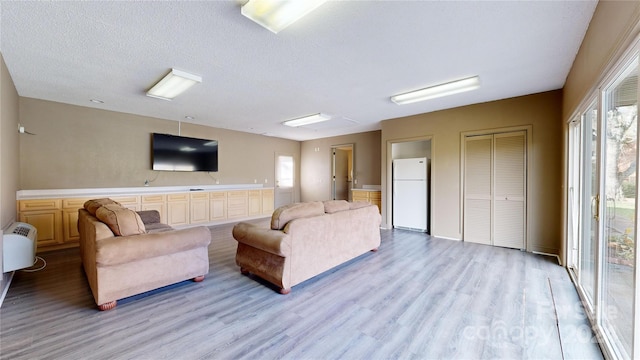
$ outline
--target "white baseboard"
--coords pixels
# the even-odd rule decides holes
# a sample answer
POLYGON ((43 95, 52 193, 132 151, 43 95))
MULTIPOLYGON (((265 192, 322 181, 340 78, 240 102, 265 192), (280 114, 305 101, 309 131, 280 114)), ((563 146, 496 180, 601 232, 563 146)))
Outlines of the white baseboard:
POLYGON ((11 271, 13 272, 2 274, 3 278, 1 283, 0 284, 2 287, 2 291, 0 297, 0 309, 2 305, 10 286, 12 280, 15 273, 15 271, 11 271))

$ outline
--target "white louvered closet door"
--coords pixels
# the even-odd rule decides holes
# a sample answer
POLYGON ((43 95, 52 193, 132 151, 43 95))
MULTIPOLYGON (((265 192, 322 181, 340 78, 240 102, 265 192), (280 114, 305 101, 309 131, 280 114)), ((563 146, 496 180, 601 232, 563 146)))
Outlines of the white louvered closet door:
POLYGON ((526 131, 500 134, 494 134, 494 188, 493 245, 497 246, 520 249, 524 249, 525 229, 525 207, 526 151, 526 131))
POLYGON ((464 179, 464 210, 463 233, 464 241, 520 249, 525 249, 526 217, 526 131, 493 134, 478 136, 470 136, 465 138, 464 179))
POLYGON ((465 185, 464 194, 464 240, 470 242, 485 244, 491 244, 491 213, 492 191, 492 159, 493 135, 487 135, 485 136, 475 136, 465 138, 465 164, 464 181, 465 185))

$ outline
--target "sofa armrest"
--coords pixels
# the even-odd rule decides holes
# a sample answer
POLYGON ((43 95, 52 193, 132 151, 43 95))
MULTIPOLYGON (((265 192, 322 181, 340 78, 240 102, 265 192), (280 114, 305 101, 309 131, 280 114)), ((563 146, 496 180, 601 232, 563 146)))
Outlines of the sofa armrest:
POLYGON ((207 247, 211 241, 211 231, 206 227, 198 227, 155 233, 149 233, 137 235, 125 236, 118 236, 96 241, 96 262, 98 265, 105 266, 121 264, 143 259, 151 258, 180 252, 202 247, 207 247))
POLYGON ((289 240, 289 236, 282 231, 263 228, 257 226, 249 223, 244 223, 242 222, 235 225, 233 229, 233 237, 239 242, 279 256, 286 257, 290 254, 291 248, 289 240))

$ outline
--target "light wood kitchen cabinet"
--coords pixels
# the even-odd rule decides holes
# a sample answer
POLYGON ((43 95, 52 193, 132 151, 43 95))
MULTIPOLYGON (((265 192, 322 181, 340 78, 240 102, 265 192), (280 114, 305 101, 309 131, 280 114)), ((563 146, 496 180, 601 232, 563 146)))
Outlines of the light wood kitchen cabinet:
POLYGON ((209 194, 206 192, 195 192, 190 194, 190 224, 201 223, 205 223, 210 221, 210 209, 209 194))
POLYGON ((263 189, 262 191, 261 189, 262 199, 262 214, 265 215, 270 215, 273 213, 274 209, 274 190, 272 189, 263 189))
POLYGON ((31 224, 37 229, 37 249, 50 246, 59 246, 63 244, 64 240, 62 232, 62 218, 61 199, 40 199, 36 200, 30 200, 20 201, 18 205, 18 217, 19 221, 31 224))
POLYGON ((365 201, 373 205, 376 205, 380 212, 381 206, 381 190, 352 190, 352 197, 353 201, 365 201))
POLYGON ((191 224, 206 224, 221 223, 271 215, 274 207, 274 189, 227 190, 153 193, 134 195, 112 196, 104 195, 62 198, 30 199, 17 200, 17 217, 20 221, 34 225, 38 231, 37 245, 39 251, 46 251, 78 246, 79 240, 79 234, 77 229, 78 211, 88 199, 107 197, 132 210, 157 210, 160 214, 161 222, 173 226, 187 226, 191 224))
POLYGON ((164 194, 155 194, 151 195, 141 195, 141 210, 154 210, 158 211, 160 215, 161 223, 167 223, 167 196, 164 194))
POLYGON ((229 218, 248 217, 248 191, 244 190, 238 190, 236 191, 229 191, 227 194, 227 217, 229 218))
POLYGON ((77 225, 78 217, 78 210, 84 207, 84 203, 90 199, 86 198, 71 198, 62 200, 62 221, 63 243, 77 243, 79 240, 79 234, 77 225))
POLYGON ((167 224, 171 226, 175 226, 188 225, 190 222, 190 220, 189 193, 178 193, 176 194, 167 194, 167 224))
POLYGON ((225 220, 227 217, 227 192, 221 191, 217 192, 209 192, 210 210, 210 221, 216 221, 225 220))
POLYGON ((261 190, 248 190, 248 216, 256 216, 262 214, 262 199, 261 190))
POLYGON ((122 196, 120 197, 109 197, 113 200, 119 203, 124 207, 130 209, 134 211, 140 211, 141 209, 140 198, 139 196, 122 196))

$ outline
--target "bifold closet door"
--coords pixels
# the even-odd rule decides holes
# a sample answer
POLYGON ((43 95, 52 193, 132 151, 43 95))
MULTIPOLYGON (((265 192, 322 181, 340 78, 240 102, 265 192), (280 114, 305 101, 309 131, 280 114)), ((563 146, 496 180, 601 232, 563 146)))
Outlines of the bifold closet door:
POLYGON ((494 210, 493 223, 493 245, 512 248, 524 249, 525 229, 525 208, 526 142, 526 132, 519 132, 499 134, 494 134, 494 201, 493 206, 494 210))
POLYGON ((492 240, 491 236, 492 232, 491 210, 492 206, 492 159, 493 135, 466 137, 465 142, 464 201, 464 240, 470 242, 485 244, 491 244, 492 240))
POLYGON ((464 210, 463 233, 464 241, 512 248, 525 249, 526 211, 526 132, 522 131, 465 137, 464 170, 464 210))

